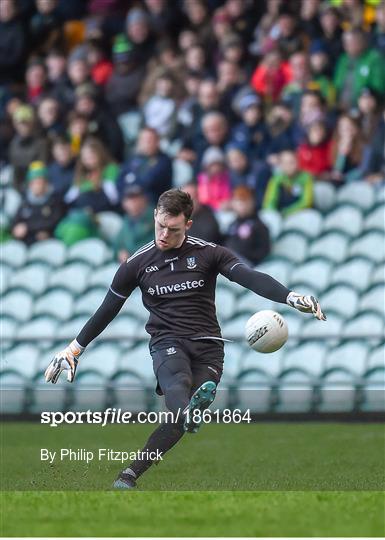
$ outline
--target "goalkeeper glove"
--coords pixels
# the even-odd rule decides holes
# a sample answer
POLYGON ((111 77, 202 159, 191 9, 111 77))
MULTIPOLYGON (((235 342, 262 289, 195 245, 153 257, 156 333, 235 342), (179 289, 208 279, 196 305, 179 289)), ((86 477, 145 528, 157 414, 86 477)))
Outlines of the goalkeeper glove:
POLYGON ((78 359, 83 352, 85 348, 80 345, 75 339, 62 351, 55 355, 55 356, 50 363, 45 372, 45 381, 56 384, 62 371, 67 370, 67 382, 73 382, 75 376, 78 363, 78 359))
POLYGON ((313 296, 308 296, 300 295, 294 292, 290 292, 286 299, 287 304, 296 309, 302 312, 308 313, 312 313, 317 319, 326 321, 326 317, 323 313, 321 309, 319 301, 313 296))

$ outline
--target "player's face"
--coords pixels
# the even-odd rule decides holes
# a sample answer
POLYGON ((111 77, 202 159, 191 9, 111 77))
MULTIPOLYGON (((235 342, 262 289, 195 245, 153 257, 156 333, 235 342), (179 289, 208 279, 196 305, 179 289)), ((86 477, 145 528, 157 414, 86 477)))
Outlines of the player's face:
POLYGON ((192 225, 192 220, 187 221, 183 213, 177 216, 172 216, 166 213, 154 211, 155 229, 155 242, 158 249, 165 251, 171 249, 180 247, 184 240, 186 232, 192 225))

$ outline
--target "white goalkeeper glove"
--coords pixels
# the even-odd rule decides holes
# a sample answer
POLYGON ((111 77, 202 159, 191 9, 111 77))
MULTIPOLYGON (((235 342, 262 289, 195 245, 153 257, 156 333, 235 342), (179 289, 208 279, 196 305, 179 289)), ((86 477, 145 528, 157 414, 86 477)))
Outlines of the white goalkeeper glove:
POLYGON ((319 301, 313 296, 306 296, 298 294, 294 292, 290 292, 286 300, 287 304, 296 309, 302 312, 308 313, 312 313, 317 319, 326 321, 326 317, 323 313, 321 309, 319 301))
POLYGON ((67 348, 62 351, 55 355, 55 356, 50 363, 45 372, 45 381, 56 384, 62 371, 67 371, 67 382, 73 382, 75 376, 78 363, 78 359, 84 351, 85 347, 83 347, 74 339, 67 348))

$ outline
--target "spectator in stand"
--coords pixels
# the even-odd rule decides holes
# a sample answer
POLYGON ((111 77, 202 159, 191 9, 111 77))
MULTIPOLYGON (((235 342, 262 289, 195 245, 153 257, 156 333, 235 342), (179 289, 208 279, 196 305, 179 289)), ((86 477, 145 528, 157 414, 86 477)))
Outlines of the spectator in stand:
POLYGON ((321 120, 316 120, 308 126, 306 132, 306 140, 298 146, 297 151, 298 164, 300 169, 313 175, 314 180, 328 179, 327 178, 333 166, 332 149, 331 137, 330 137, 326 123, 321 120))
POLYGON ((204 47, 200 44, 196 44, 187 49, 184 57, 185 63, 185 69, 196 74, 201 78, 209 77, 212 73, 210 71, 207 66, 207 60, 206 53, 204 47))
POLYGON ((26 87, 27 85, 26 94, 27 100, 31 105, 36 105, 41 98, 47 93, 47 77, 45 65, 43 60, 35 58, 36 59, 29 61, 26 72, 26 87))
POLYGON ((358 99, 358 109, 360 128, 365 144, 371 144, 373 140, 373 137, 381 118, 381 109, 379 106, 379 100, 376 94, 369 88, 363 88, 358 99))
POLYGON ((47 96, 40 101, 37 108, 37 115, 40 129, 42 133, 45 138, 49 139, 61 132, 63 132, 64 128, 63 122, 61 116, 60 104, 55 98, 47 96))
POLYGON ((306 131, 311 124, 316 121, 331 121, 328 117, 324 99, 318 91, 311 90, 307 90, 301 97, 298 121, 295 128, 295 140, 297 144, 303 141, 306 136, 306 131))
POLYGON ((318 14, 320 8, 321 0, 309 0, 300 3, 300 27, 302 31, 306 36, 312 40, 320 37, 322 32, 318 14))
POLYGON ((362 179, 364 175, 363 163, 364 151, 364 141, 360 129, 358 120, 352 116, 347 114, 342 114, 339 118, 336 126, 333 143, 333 169, 331 175, 331 179, 337 183, 354 181, 362 179))
POLYGON ((230 178, 226 164, 225 155, 222 150, 218 147, 211 146, 205 150, 202 160, 202 169, 198 176, 198 196, 200 204, 206 204, 215 210, 222 209, 226 209, 231 196, 230 178))
POLYGON ((26 190, 18 210, 13 220, 11 228, 13 237, 24 242, 29 245, 35 242, 45 240, 52 237, 55 227, 63 217, 65 213, 65 208, 61 199, 57 197, 48 179, 48 171, 43 162, 35 161, 30 164, 26 180, 27 184, 26 190))
POLYGON ((113 71, 105 87, 105 98, 111 112, 116 118, 131 110, 135 109, 137 105, 137 98, 146 73, 145 63, 141 62, 136 50, 130 42, 124 36, 120 35, 116 37, 113 47, 113 71))
POLYGON ((330 108, 335 106, 336 100, 336 91, 333 83, 331 79, 331 72, 330 59, 327 53, 326 46, 319 40, 313 42, 310 48, 310 58, 311 80, 309 85, 309 89, 315 90, 319 91, 326 101, 330 108))
POLYGON ((141 247, 151 241, 154 235, 154 217, 152 204, 150 205, 147 197, 140 186, 136 184, 127 187, 123 195, 121 204, 124 211, 122 226, 114 241, 113 245, 115 257, 122 263, 131 255, 141 247))
POLYGON ((74 180, 73 185, 65 195, 65 202, 73 208, 82 208, 87 209, 95 213, 116 209, 119 200, 116 182, 119 171, 119 167, 113 160, 100 140, 91 136, 86 139, 82 145, 79 157, 75 169, 74 180))
POLYGON ((338 104, 343 109, 348 110, 356 104, 361 91, 364 87, 368 87, 377 92, 381 95, 385 95, 385 79, 384 58, 377 50, 368 48, 367 43, 367 36, 359 29, 353 29, 344 32, 343 37, 343 44, 345 52, 338 58, 335 70, 334 81, 337 91, 338 104))
POLYGON ((46 162, 48 157, 48 145, 46 140, 38 136, 36 129, 34 111, 32 107, 28 105, 20 105, 15 110, 13 116, 13 125, 16 132, 10 143, 9 150, 9 161, 14 169, 14 185, 16 189, 21 190, 29 164, 34 161, 42 161, 46 162))
POLYGON ((85 116, 80 114, 73 111, 68 115, 67 128, 67 132, 68 136, 71 146, 71 150, 74 156, 78 156, 82 144, 88 133, 89 128, 89 124, 88 120, 85 116))
POLYGON ((193 2, 187 1, 183 3, 183 7, 186 13, 188 20, 188 26, 196 35, 198 40, 203 46, 205 50, 210 50, 213 43, 211 23, 207 3, 202 0, 196 0, 193 2))
POLYGON ((365 163, 365 179, 372 184, 385 183, 385 111, 383 111, 382 117, 373 138, 373 143, 369 146, 365 163))
POLYGON ((90 82, 90 71, 86 60, 86 56, 84 47, 79 47, 74 50, 68 58, 67 65, 67 77, 61 77, 55 84, 52 93, 65 108, 72 108, 75 101, 75 91, 77 87, 85 83, 90 82))
POLYGON ((250 159, 246 150, 241 144, 234 142, 230 142, 226 148, 226 153, 227 163, 229 170, 231 188, 234 189, 239 186, 247 186, 253 191, 257 208, 261 207, 267 184, 271 176, 271 170, 268 164, 263 160, 250 159))
POLYGON ((376 22, 372 31, 371 38, 371 46, 381 52, 384 57, 385 55, 385 2, 381 1, 378 5, 376 9, 376 16, 375 18, 376 22))
POLYGON ((31 47, 34 52, 40 54, 45 54, 53 47, 60 47, 64 45, 63 34, 63 28, 61 19, 57 9, 58 5, 58 0, 36 0, 35 4, 37 12, 33 16, 30 21, 29 28, 29 34, 31 42, 31 47))
POLYGON ((180 10, 178 4, 172 4, 167 2, 167 0, 144 0, 146 9, 147 9, 151 31, 158 36, 169 36, 178 35, 180 29, 185 21, 183 15, 180 10))
POLYGON ((150 20, 148 13, 140 8, 135 7, 130 9, 126 18, 126 27, 127 37, 134 47, 138 57, 138 62, 145 67, 147 63, 154 54, 155 50, 155 35, 151 33, 150 20))
POLYGON ((313 202, 313 179, 311 175, 299 168, 296 153, 292 150, 283 150, 279 156, 279 169, 272 177, 268 183, 263 203, 263 208, 268 209, 279 210, 285 217, 300 210, 311 207, 313 202))
POLYGON ((176 129, 176 123, 177 105, 175 97, 175 90, 176 82, 170 72, 165 71, 159 75, 155 87, 154 93, 144 105, 142 110, 145 125, 146 125, 156 130, 160 137, 168 139, 172 139, 176 129))
POLYGON ((275 43, 280 49, 283 55, 286 59, 295 53, 303 49, 305 45, 305 38, 298 24, 296 15, 290 10, 285 7, 281 8, 274 34, 274 39, 275 43))
POLYGON ((342 34, 341 21, 341 17, 338 9, 328 3, 324 3, 320 9, 320 16, 319 18, 322 31, 321 36, 321 42, 326 48, 329 57, 335 61, 343 51, 341 39, 342 34))
POLYGON ((298 116, 300 106, 301 98, 303 94, 309 86, 311 78, 309 59, 308 55, 304 52, 297 52, 290 56, 289 62, 290 72, 290 81, 283 88, 281 96, 284 101, 293 109, 295 116, 298 116))
POLYGON ((190 235, 204 240, 210 242, 221 243, 221 236, 218 222, 211 207, 205 204, 201 204, 198 195, 198 188, 197 184, 191 182, 185 185, 180 189, 190 195, 193 201, 194 209, 193 207, 192 219, 193 223, 189 231, 190 235))
MULTIPOLYGON (((179 119, 184 137, 187 138, 201 135, 201 125, 202 119, 206 113, 219 110, 220 97, 216 83, 214 79, 208 79, 202 80, 198 78, 199 83, 197 96, 196 100, 192 102, 188 111, 184 110, 184 113, 179 115, 179 119)), ((199 77, 196 74, 191 74, 195 77, 199 77)))
POLYGON ((234 98, 236 94, 245 82, 245 75, 242 71, 237 63, 226 60, 222 60, 218 65, 218 80, 217 85, 220 95, 220 108, 224 113, 230 123, 234 122, 236 118, 233 111, 232 104, 234 98))
POLYGON ((87 62, 90 67, 90 73, 92 81, 97 85, 103 87, 108 82, 113 70, 113 66, 111 61, 107 59, 105 51, 101 41, 96 40, 91 40, 87 43, 86 54, 87 62))
POLYGON ((68 138, 62 135, 58 135, 53 139, 51 151, 53 158, 48 167, 48 176, 55 192, 56 193, 63 197, 72 185, 73 183, 75 168, 75 160, 71 148, 70 142, 68 138))
POLYGON ((280 97, 283 87, 286 85, 290 78, 290 71, 287 63, 283 61, 282 55, 278 49, 274 49, 265 54, 265 55, 257 66, 251 78, 251 85, 257 93, 261 95, 267 105, 276 102, 280 97))
POLYGON ((51 49, 47 55, 45 59, 45 63, 47 74, 47 79, 50 85, 53 92, 55 92, 57 86, 61 87, 67 83, 67 76, 66 72, 67 66, 67 59, 65 54, 62 50, 58 49, 51 49))
POLYGON ((7 83, 19 82, 23 80, 24 76, 24 67, 27 37, 24 30, 23 25, 18 16, 16 0, 2 0, 0 3, 0 85, 7 83))
POLYGON ((276 31, 276 25, 279 15, 280 10, 284 0, 271 0, 266 3, 266 11, 257 25, 254 30, 254 40, 250 46, 250 51, 256 56, 262 56, 271 50, 274 45, 273 38, 276 31))
POLYGON ((239 186, 234 191, 231 202, 232 208, 235 212, 236 218, 230 225, 224 240, 224 245, 238 255, 241 259, 251 266, 259 264, 270 252, 270 244, 269 231, 265 224, 261 221, 255 208, 255 199, 253 191, 249 188, 245 186, 239 186))
POLYGON ((137 184, 141 187, 151 203, 156 203, 161 193, 171 188, 172 182, 172 163, 170 158, 160 150, 159 141, 159 136, 155 130, 145 126, 139 133, 136 151, 122 166, 118 180, 118 189, 121 197, 129 185, 137 184))
POLYGON ((290 148, 293 149, 297 146, 295 123, 294 125, 293 113, 292 109, 284 102, 279 102, 273 106, 270 112, 267 116, 267 125, 270 142, 267 153, 267 160, 270 165, 276 165, 278 160, 278 155, 282 150, 290 148))
POLYGON ((239 114, 242 121, 236 124, 233 128, 231 134, 231 140, 240 145, 244 148, 252 159, 265 159, 268 149, 270 140, 268 131, 263 116, 263 111, 261 98, 250 89, 246 88, 246 91, 243 91, 239 98, 236 95, 234 107, 239 114))

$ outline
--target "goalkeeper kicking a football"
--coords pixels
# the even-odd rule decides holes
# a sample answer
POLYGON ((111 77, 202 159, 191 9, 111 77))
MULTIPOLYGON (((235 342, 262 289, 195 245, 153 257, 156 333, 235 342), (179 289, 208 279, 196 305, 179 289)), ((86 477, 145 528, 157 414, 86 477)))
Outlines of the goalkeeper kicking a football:
MULTIPOLYGON (((145 330, 150 334, 150 351, 157 383, 156 393, 164 395, 167 408, 174 414, 174 421, 160 424, 150 436, 140 455, 163 455, 179 441, 185 432, 195 433, 200 425, 194 422, 192 412, 197 409, 203 411, 213 402, 223 369, 224 345, 215 310, 215 294, 216 278, 219 273, 255 293, 278 303, 285 303, 305 313, 311 313, 321 320, 325 320, 318 301, 312 296, 304 296, 291 291, 268 275, 254 270, 242 262, 228 249, 187 235, 192 223, 193 204, 190 195, 178 189, 171 189, 160 196, 154 213, 155 227, 155 239, 134 253, 117 271, 107 294, 99 308, 66 349, 56 355, 45 372, 45 381, 56 383, 62 371, 66 369, 68 382, 73 382, 80 357, 89 343, 97 337, 118 314, 124 303, 136 287, 140 287, 143 303, 150 314, 145 330)), ((129 489, 136 487, 136 480, 154 463, 149 459, 135 460, 120 473, 114 484, 114 488, 129 489)))

